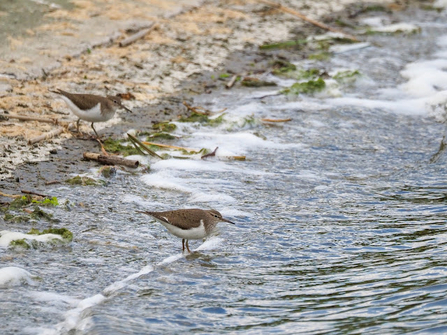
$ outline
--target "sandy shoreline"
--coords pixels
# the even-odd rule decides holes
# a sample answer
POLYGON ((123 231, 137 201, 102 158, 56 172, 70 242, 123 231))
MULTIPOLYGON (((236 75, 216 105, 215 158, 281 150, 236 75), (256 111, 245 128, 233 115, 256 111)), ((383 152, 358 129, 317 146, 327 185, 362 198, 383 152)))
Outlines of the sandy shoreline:
MULTIPOLYGON (((104 95, 108 93, 131 93, 136 99, 123 102, 126 106, 135 110, 144 118, 144 124, 150 125, 152 120, 168 120, 185 111, 180 101, 173 104, 175 111, 171 113, 155 108, 164 98, 177 96, 182 89, 180 84, 205 71, 217 71, 230 55, 245 48, 288 39, 291 29, 304 31, 317 28, 294 16, 280 11, 258 1, 221 1, 213 0, 201 2, 183 2, 181 6, 176 5, 161 7, 159 2, 151 4, 158 10, 148 13, 135 2, 126 2, 118 7, 108 4, 104 20, 114 20, 118 29, 110 30, 106 41, 99 42, 95 48, 80 37, 78 48, 73 49, 71 54, 62 54, 55 53, 45 70, 38 77, 29 59, 14 59, 21 51, 29 43, 25 40, 20 43, 10 43, 11 55, 2 60, 22 72, 11 75, 6 67, 0 75, 0 114, 9 113, 67 120, 75 120, 63 102, 48 90, 58 88, 73 92, 85 92, 104 95), (120 47, 119 42, 136 31, 132 27, 143 27, 146 23, 157 22, 157 27, 143 38, 125 47, 120 47), (138 19, 129 21, 133 14, 138 19)), ((0 122, 0 181, 12 176, 17 165, 29 161, 40 161, 48 158, 50 149, 57 148, 72 135, 68 131, 55 138, 32 145, 27 144, 30 139, 56 129, 56 125, 33 121, 23 122, 11 119, 0 122)), ((62 9, 51 10, 48 15, 58 20, 51 25, 47 25, 45 29, 55 35, 53 49, 58 51, 61 36, 76 37, 73 31, 83 32, 86 23, 80 24, 78 29, 76 25, 92 13, 96 23, 91 27, 96 28, 98 12, 102 2, 75 1, 76 7, 69 11, 62 9)), ((283 4, 317 20, 337 12, 356 1, 343 0, 339 1, 314 1, 310 2, 292 1, 283 4)), ((128 116, 123 112, 118 112, 115 118, 106 123, 95 125, 98 130, 120 124, 128 116)), ((183 89, 183 93, 192 96, 207 91, 197 83, 195 90, 183 89)), ((83 123, 82 131, 90 131, 89 124, 83 123)), ((380 1, 387 4, 391 1, 380 1)))

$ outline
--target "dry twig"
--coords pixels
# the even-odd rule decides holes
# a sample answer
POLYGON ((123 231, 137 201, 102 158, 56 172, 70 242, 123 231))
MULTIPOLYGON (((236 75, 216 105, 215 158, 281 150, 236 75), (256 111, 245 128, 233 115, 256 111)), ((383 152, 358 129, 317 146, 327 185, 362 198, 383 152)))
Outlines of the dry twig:
POLYGON ((146 28, 136 33, 121 41, 119 44, 120 47, 124 47, 130 44, 143 37, 158 26, 158 24, 152 23, 151 23, 148 28, 146 28))

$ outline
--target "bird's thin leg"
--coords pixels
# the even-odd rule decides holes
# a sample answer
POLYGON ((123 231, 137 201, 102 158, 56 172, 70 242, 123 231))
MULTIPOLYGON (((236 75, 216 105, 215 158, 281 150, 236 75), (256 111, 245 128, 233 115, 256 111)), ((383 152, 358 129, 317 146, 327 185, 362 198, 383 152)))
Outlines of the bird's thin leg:
POLYGON ((76 127, 78 134, 80 132, 79 129, 79 123, 81 119, 79 117, 76 123, 76 127))
POLYGON ((95 139, 98 141, 101 147, 101 149, 102 153, 106 156, 110 156, 109 155, 103 145, 100 139, 99 138, 95 139))
POLYGON ((188 240, 186 240, 186 246, 189 253, 191 253, 190 248, 189 250, 188 240))
POLYGON ((184 252, 185 248, 185 239, 182 239, 182 252, 184 252))
POLYGON ((99 137, 99 136, 96 131, 94 127, 94 122, 92 122, 91 125, 92 128, 97 137, 98 139, 99 137))

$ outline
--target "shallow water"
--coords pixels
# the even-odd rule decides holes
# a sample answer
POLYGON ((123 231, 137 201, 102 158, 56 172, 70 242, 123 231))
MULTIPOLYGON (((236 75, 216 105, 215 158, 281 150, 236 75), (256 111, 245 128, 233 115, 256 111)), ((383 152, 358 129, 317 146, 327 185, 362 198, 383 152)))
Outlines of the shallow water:
MULTIPOLYGON (((421 22, 417 16, 408 20, 422 27, 422 34, 406 36, 374 36, 376 46, 340 54, 319 65, 329 71, 342 67, 359 70, 363 76, 351 86, 340 86, 338 96, 325 92, 316 97, 294 97, 274 96, 260 100, 258 92, 232 90, 218 97, 202 96, 195 101, 195 105, 212 106, 216 110, 227 108, 226 121, 217 128, 179 123, 177 133, 184 136, 176 145, 195 148, 218 149, 219 156, 246 155, 247 161, 231 161, 223 159, 151 161, 150 173, 129 174, 122 171, 104 187, 95 188, 55 186, 49 193, 61 199, 70 198, 70 206, 54 208, 54 215, 76 235, 69 247, 22 252, 1 249, 2 263, 23 268, 36 277, 22 285, 3 288, 0 293, 3 328, 10 332, 50 334, 57 333, 95 334, 192 333, 291 333, 318 334, 322 333, 381 334, 421 332, 442 333, 447 332, 447 265, 445 258, 447 247, 446 156, 440 149, 445 131, 442 92, 447 90, 436 81, 447 69, 447 22, 421 22), (181 241, 171 235, 160 225, 134 211, 145 209, 163 210, 190 207, 215 208, 238 225, 219 224, 220 232, 205 242, 191 240, 190 245, 196 251, 186 256, 181 255, 181 241), (252 116, 257 120, 262 117, 293 118, 291 122, 274 125, 250 122, 252 116), (421 60, 435 60, 439 66, 429 65, 421 60), (423 77, 429 70, 435 71, 430 78, 423 77)), ((8 225, 9 230, 25 231, 20 224, 8 225)))

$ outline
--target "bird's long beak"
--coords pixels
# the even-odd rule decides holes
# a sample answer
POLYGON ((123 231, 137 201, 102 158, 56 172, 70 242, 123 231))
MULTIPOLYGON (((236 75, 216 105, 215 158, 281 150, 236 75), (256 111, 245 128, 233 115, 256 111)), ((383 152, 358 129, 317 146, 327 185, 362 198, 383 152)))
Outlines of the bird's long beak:
POLYGON ((124 109, 129 112, 133 113, 132 110, 128 109, 128 108, 121 104, 120 103, 120 107, 124 109))
POLYGON ((220 220, 228 223, 235 224, 235 223, 231 221, 224 218, 220 218, 222 219, 220 220))

